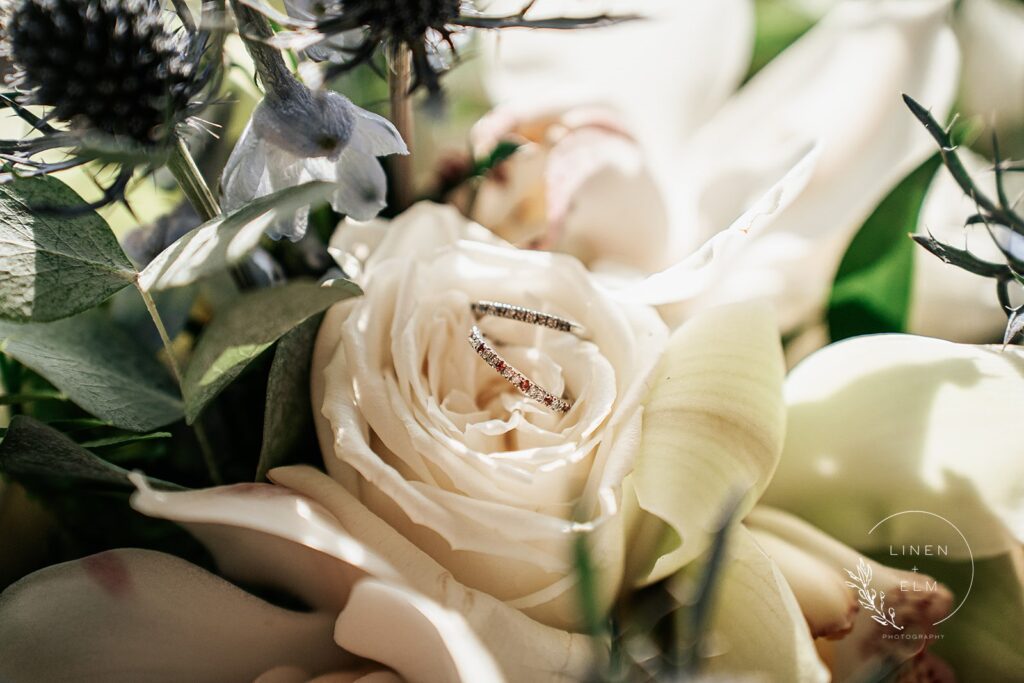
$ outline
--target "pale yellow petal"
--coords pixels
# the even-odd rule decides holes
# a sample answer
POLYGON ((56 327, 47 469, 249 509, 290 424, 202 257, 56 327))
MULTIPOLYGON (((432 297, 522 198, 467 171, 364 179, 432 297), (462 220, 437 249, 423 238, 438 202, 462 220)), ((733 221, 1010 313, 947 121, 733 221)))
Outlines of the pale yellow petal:
POLYGON ((713 654, 706 662, 708 673, 721 675, 725 681, 753 672, 766 680, 805 683, 829 680, 828 671, 818 657, 811 634, 791 589, 772 560, 767 556, 744 526, 740 525, 733 530, 726 563, 716 597, 710 635, 713 654))
POLYGON ((709 533, 715 528, 724 509, 738 495, 746 496, 739 515, 750 509, 765 488, 778 461, 784 433, 784 410, 782 400, 783 358, 774 317, 768 308, 752 304, 726 306, 706 311, 689 320, 671 338, 645 409, 641 450, 633 481, 640 508, 667 523, 678 538, 668 540, 672 548, 654 560, 653 569, 637 579, 642 583, 658 580, 676 571, 704 550, 709 533))
POLYGON ((788 428, 783 457, 764 501, 799 515, 850 546, 866 550, 883 548, 886 544, 947 543, 950 557, 967 558, 967 543, 976 558, 1003 554, 1024 540, 1024 444, 1017 429, 1024 400, 1024 349, 964 345, 910 335, 882 335, 853 339, 826 347, 799 365, 787 379, 788 428), (888 515, 921 509, 931 515, 904 514, 873 535, 870 531, 888 515), (952 524, 937 524, 932 515, 938 515, 952 524))

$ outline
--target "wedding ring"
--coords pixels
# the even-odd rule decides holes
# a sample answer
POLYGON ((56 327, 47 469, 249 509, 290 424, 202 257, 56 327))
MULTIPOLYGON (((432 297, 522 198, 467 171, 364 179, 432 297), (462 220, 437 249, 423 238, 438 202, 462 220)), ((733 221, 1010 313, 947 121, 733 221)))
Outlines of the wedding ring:
POLYGON ((469 336, 470 344, 485 362, 524 395, 540 403, 553 411, 563 413, 568 412, 572 405, 570 401, 556 396, 528 378, 524 374, 504 360, 487 341, 479 328, 473 324, 469 336))
POLYGON ((477 320, 487 316, 499 317, 571 333, 581 338, 585 338, 586 330, 583 326, 570 320, 524 307, 493 301, 478 301, 471 304, 471 310, 477 320))

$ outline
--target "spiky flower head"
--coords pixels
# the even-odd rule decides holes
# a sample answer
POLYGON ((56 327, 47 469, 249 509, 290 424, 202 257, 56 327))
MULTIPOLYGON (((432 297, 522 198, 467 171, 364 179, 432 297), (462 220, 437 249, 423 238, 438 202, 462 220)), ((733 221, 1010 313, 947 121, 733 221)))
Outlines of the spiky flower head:
POLYGON ((555 29, 571 29, 609 25, 636 18, 632 15, 612 16, 603 14, 586 17, 533 19, 526 17, 534 2, 524 0, 518 11, 511 15, 491 16, 480 14, 471 0, 284 0, 288 13, 299 21, 278 21, 293 32, 279 34, 269 41, 276 46, 306 49, 308 54, 315 59, 329 58, 334 64, 325 72, 328 79, 369 60, 380 46, 392 51, 401 47, 408 48, 414 78, 412 89, 423 87, 434 97, 440 94, 440 77, 450 60, 442 56, 445 51, 453 58, 457 56, 453 36, 468 28, 500 29, 517 27, 555 29))
POLYGON ((197 68, 198 54, 189 35, 170 26, 158 0, 14 0, 7 8, 0 44, 15 69, 10 82, 26 94, 21 103, 53 107, 47 118, 68 123, 73 130, 97 131, 148 146, 166 143, 176 126, 187 118, 191 98, 203 87, 197 68))

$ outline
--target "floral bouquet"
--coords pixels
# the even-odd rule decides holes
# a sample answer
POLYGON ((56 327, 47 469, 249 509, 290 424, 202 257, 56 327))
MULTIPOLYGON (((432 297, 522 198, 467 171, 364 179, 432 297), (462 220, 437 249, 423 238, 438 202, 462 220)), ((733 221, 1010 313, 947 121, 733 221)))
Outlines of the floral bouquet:
POLYGON ((2 0, 0 17, 0 489, 0 681, 480 683, 702 681, 1024 681, 1024 451, 1015 431, 1023 401, 1024 210, 1024 3, 1002 0, 2 0))

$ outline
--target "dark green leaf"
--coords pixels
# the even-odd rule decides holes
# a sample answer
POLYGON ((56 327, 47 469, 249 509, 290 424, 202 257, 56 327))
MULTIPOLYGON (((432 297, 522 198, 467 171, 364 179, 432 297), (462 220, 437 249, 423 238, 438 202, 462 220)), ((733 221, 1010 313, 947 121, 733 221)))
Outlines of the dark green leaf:
POLYGON ((139 277, 140 287, 147 291, 162 290, 186 285, 223 270, 242 259, 257 246, 264 231, 277 221, 303 207, 326 199, 334 188, 334 184, 321 181, 310 181, 254 200, 242 208, 225 216, 218 217, 194 229, 173 243, 158 255, 144 268, 139 277))
POLYGON ((79 444, 85 448, 99 448, 113 446, 117 446, 149 440, 171 438, 172 434, 168 432, 153 432, 145 434, 124 434, 101 438, 83 442, 79 444))
MULTIPOLYGON (((103 460, 56 430, 30 417, 20 415, 14 417, 0 446, 0 470, 16 477, 57 477, 128 488, 133 487, 127 477, 128 471, 103 460)), ((157 488, 182 490, 179 485, 150 478, 150 483, 157 488)))
POLYGON ((833 341, 859 335, 886 332, 901 332, 905 330, 909 311, 913 270, 913 242, 906 237, 916 229, 919 213, 929 186, 940 163, 939 156, 933 156, 907 176, 876 208, 854 237, 840 264, 832 287, 827 314, 830 336, 833 341))
POLYGON ((312 407, 310 403, 310 367, 315 339, 323 316, 315 315, 282 337, 276 348, 268 380, 264 416, 262 447, 256 473, 256 481, 264 480, 268 471, 275 467, 288 464, 292 454, 312 425, 312 407))
POLYGON ((497 166, 512 156, 521 146, 519 143, 511 141, 499 141, 492 151, 486 156, 475 161, 473 167, 471 176, 482 176, 488 173, 497 166))
POLYGON ((104 219, 92 210, 74 216, 60 215, 39 208, 81 208, 83 200, 59 180, 47 176, 17 179, 13 183, 0 185, 0 318, 11 320, 45 322, 67 317, 95 306, 133 282, 136 272, 104 219))
POLYGON ((216 317, 201 336, 185 374, 183 385, 184 390, 186 419, 190 425, 207 404, 241 373, 246 366, 282 336, 311 316, 321 312, 334 303, 362 293, 358 286, 347 280, 336 280, 322 285, 311 281, 294 281, 288 284, 243 295, 236 300, 235 304, 216 317))
POLYGON ((150 431, 182 418, 182 404, 165 369, 133 339, 127 335, 101 310, 91 310, 64 320, 48 323, 17 324, 0 322, 0 335, 3 351, 42 376, 81 408, 116 427, 133 431, 150 431))

